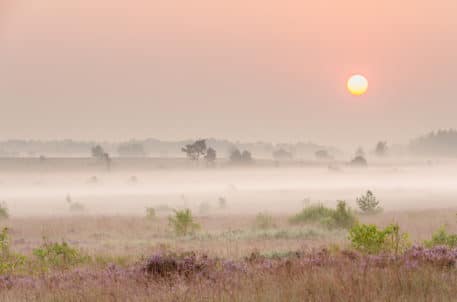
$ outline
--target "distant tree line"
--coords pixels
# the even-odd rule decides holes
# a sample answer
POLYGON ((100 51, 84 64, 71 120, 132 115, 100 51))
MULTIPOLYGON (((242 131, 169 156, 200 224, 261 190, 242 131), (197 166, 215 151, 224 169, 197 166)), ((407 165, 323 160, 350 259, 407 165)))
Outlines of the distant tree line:
POLYGON ((448 130, 439 130, 435 132, 431 132, 428 134, 418 138, 412 141, 409 146, 410 152, 417 155, 436 156, 442 156, 457 157, 457 130, 450 129, 448 130))

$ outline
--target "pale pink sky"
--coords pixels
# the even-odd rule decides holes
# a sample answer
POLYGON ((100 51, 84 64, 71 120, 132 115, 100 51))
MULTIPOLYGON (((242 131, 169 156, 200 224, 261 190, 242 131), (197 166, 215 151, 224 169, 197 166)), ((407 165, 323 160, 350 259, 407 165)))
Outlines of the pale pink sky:
POLYGON ((372 1, 353 0, 337 1, 255 1, 109 0, 0 0, 0 139, 19 138, 121 139, 151 137, 170 139, 201 137, 216 137, 233 139, 286 141, 309 140, 322 143, 341 145, 366 144, 382 139, 392 142, 401 142, 432 129, 457 127, 457 0, 414 1, 402 0, 372 1), (363 73, 369 80, 369 92, 362 97, 351 97, 345 90, 346 78, 353 73, 363 73))

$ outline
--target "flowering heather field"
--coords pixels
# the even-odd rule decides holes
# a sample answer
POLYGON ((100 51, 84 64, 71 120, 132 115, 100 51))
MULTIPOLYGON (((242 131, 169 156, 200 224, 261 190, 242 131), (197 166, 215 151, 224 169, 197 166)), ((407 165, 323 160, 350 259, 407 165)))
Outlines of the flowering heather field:
POLYGON ((134 265, 122 267, 113 264, 100 269, 87 267, 41 275, 19 276, 2 276, 0 280, 1 301, 207 301, 406 301, 453 301, 457 293, 457 272, 454 267, 457 260, 457 249, 438 247, 427 249, 420 247, 413 247, 401 256, 383 255, 368 256, 351 251, 337 251, 331 252, 325 249, 306 252, 297 252, 275 257, 267 257, 254 253, 244 259, 234 261, 208 257, 204 255, 192 253, 177 255, 166 253, 159 253, 134 265))
POLYGON ((8 227, 8 246, 2 246, 2 257, 14 265, 10 267, 5 266, 0 277, 0 301, 454 301, 457 294, 457 248, 437 245, 425 248, 424 240, 428 240, 444 224, 449 234, 455 233, 457 224, 454 210, 429 210, 422 211, 388 212, 370 216, 358 216, 360 223, 377 225, 383 227, 395 222, 410 235, 411 246, 397 254, 392 252, 364 253, 351 246, 347 229, 329 229, 313 224, 291 225, 287 216, 262 216, 263 221, 272 224, 260 229, 256 226, 259 216, 238 215, 194 217, 201 227, 194 235, 174 236, 166 217, 160 216, 152 220, 138 217, 114 216, 88 216, 12 218, 2 221, 2 226, 8 227), (53 260, 52 253, 63 252, 65 256, 53 260), (52 245, 64 241, 69 245, 52 245))

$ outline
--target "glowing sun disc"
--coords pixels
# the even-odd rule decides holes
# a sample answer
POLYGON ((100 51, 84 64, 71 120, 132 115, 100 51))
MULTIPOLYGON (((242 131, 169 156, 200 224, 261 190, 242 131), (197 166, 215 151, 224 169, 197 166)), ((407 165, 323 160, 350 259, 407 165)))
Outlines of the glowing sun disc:
POLYGON ((368 87, 368 82, 366 78, 362 75, 353 75, 348 79, 347 84, 347 88, 351 94, 356 95, 362 95, 367 91, 368 87))

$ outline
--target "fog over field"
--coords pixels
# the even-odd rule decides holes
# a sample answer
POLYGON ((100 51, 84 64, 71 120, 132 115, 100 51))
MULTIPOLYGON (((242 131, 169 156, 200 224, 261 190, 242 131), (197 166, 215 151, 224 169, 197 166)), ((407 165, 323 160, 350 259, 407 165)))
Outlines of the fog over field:
MULTIPOLYGON (((199 167, 146 169, 125 167, 106 171, 102 168, 94 167, 75 171, 71 168, 65 168, 65 159, 60 159, 58 163, 50 163, 54 169, 47 172, 46 163, 42 164, 39 173, 34 169, 16 171, 0 172, 1 199, 7 202, 12 215, 61 215, 70 214, 66 200, 67 196, 85 206, 86 214, 129 214, 142 215, 145 208, 166 204, 174 208, 192 207, 198 214, 199 204, 206 203, 217 212, 217 202, 220 197, 226 198, 230 206, 226 213, 255 213, 262 210, 267 210, 276 213, 291 213, 300 210, 306 201, 323 203, 333 207, 337 200, 345 200, 354 207, 355 198, 367 190, 373 190, 382 201, 385 210, 440 208, 456 206, 457 196, 457 162, 449 160, 432 163, 424 163, 394 165, 386 163, 364 168, 356 168, 342 165, 338 170, 329 169, 326 165, 261 167, 206 167, 203 162, 199 167)), ((81 166, 90 161, 81 160, 81 166)), ((144 160, 151 162, 155 159, 144 160)))

